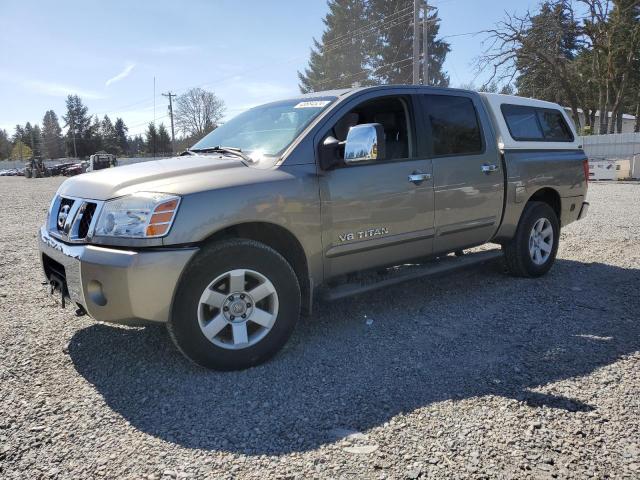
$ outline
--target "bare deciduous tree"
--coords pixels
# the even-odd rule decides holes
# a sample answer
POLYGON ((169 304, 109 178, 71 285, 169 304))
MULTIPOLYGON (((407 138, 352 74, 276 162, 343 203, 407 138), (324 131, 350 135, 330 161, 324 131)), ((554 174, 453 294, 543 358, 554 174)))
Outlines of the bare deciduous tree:
MULTIPOLYGON (((488 46, 476 63, 480 71, 487 69, 490 73, 488 82, 510 80, 517 76, 518 93, 562 103, 570 107, 577 127, 580 128, 579 107, 583 109, 585 126, 602 134, 622 131, 622 113, 630 111, 640 77, 640 0, 545 0, 535 14, 528 12, 522 16, 508 14, 494 29, 488 31, 488 46), (574 3, 588 12, 577 17, 574 13, 574 3), (599 111, 599 126, 594 125, 597 111, 599 111)), ((634 108, 640 111, 640 99, 634 108)))
MULTIPOLYGON (((519 72, 519 63, 525 62, 543 64, 558 82, 571 109, 576 126, 580 127, 579 111, 580 93, 575 86, 580 85, 579 74, 575 64, 562 47, 567 28, 553 15, 543 18, 539 16, 535 17, 528 11, 522 16, 506 14, 505 19, 497 24, 496 28, 488 30, 488 47, 476 63, 480 70, 488 69, 492 72, 487 82, 511 82, 519 72)), ((568 23, 574 26, 573 11, 567 5, 568 23)))
POLYGON ((223 100, 219 98, 212 92, 207 91, 201 88, 193 88, 188 91, 177 98, 175 112, 175 119, 178 129, 190 137, 202 137, 217 127, 225 112, 225 105, 223 100))

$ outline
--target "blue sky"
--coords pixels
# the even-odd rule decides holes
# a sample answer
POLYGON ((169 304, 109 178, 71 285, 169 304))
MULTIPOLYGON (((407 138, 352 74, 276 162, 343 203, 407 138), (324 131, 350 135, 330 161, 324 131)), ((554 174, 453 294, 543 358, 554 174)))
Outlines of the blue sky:
MULTIPOLYGON (((319 38, 323 29, 322 19, 327 11, 326 0, 238 0, 72 1, 0 0, 0 126, 12 134, 16 124, 40 123, 46 109, 54 109, 60 118, 64 112, 64 99, 69 92, 80 95, 92 114, 122 117, 132 133, 141 133, 148 122, 154 120, 153 77, 157 77, 155 116, 158 123, 168 121, 166 99, 159 94, 168 90, 180 93, 195 85, 212 90, 227 103, 227 118, 257 104, 298 93, 297 71, 305 67, 313 37, 319 38)), ((538 3, 534 0, 431 0, 439 8, 442 21, 440 36, 447 36, 490 28, 503 17, 504 10, 522 12, 538 3)), ((473 60, 482 51, 481 36, 459 36, 447 38, 453 47, 445 65, 454 86, 472 81, 476 76, 472 66, 473 60)), ((481 84, 482 74, 475 82, 481 84)))

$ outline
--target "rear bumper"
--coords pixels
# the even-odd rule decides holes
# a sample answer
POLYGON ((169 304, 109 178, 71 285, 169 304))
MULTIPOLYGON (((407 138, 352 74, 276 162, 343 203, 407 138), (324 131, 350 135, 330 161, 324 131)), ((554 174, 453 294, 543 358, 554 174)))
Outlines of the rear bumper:
POLYGON ((137 251, 116 249, 87 245, 68 245, 53 238, 43 226, 38 237, 40 256, 45 274, 48 280, 52 273, 64 277, 69 299, 74 303, 83 307, 91 317, 99 321, 127 324, 137 323, 141 320, 160 322, 168 322, 173 295, 181 274, 187 264, 198 249, 194 248, 137 251))

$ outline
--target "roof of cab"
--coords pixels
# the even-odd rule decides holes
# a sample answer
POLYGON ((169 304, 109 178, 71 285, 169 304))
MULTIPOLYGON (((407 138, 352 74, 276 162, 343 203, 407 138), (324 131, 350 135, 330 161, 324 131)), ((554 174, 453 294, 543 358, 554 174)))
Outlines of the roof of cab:
POLYGON ((344 99, 358 93, 369 91, 394 89, 421 90, 436 90, 441 93, 445 90, 461 92, 477 93, 485 105, 496 129, 497 142, 500 149, 547 149, 558 150, 577 149, 581 148, 580 139, 575 131, 574 124, 563 107, 555 103, 541 100, 511 95, 481 92, 463 89, 435 87, 418 85, 377 85, 379 86, 357 87, 306 93, 294 98, 336 97, 344 99), (574 138, 573 142, 520 141, 516 141, 512 138, 501 111, 501 104, 521 105, 552 109, 560 111, 572 133, 574 138))

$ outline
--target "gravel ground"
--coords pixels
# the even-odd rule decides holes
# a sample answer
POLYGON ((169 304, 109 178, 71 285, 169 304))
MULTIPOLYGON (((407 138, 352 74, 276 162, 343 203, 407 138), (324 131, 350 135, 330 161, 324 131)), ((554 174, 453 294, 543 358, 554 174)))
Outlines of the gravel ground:
POLYGON ((272 362, 243 372, 215 373, 193 366, 176 351, 162 327, 122 328, 74 317, 72 308, 61 310, 45 292, 37 257, 35 233, 60 179, 0 178, 0 478, 466 478, 640 478, 640 184, 592 184, 589 217, 564 229, 558 261, 548 276, 535 280, 510 278, 497 264, 432 281, 420 281, 378 293, 320 306, 314 317, 301 322, 288 346, 272 362))

